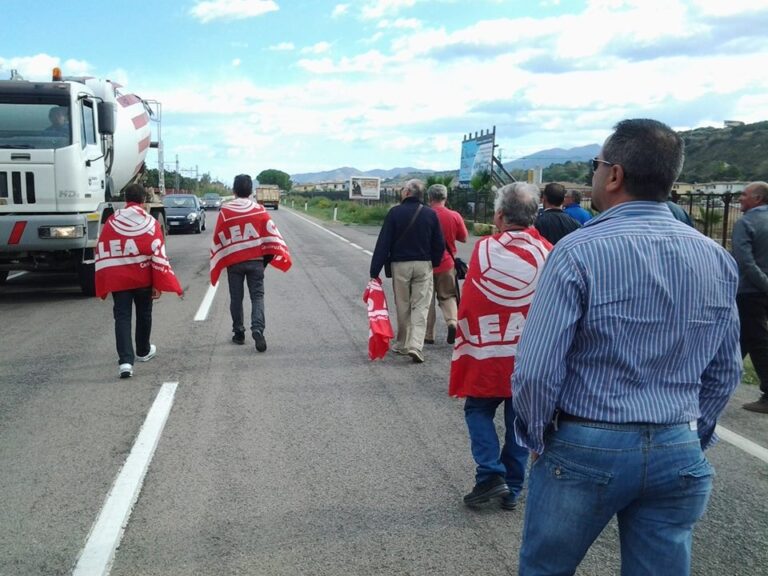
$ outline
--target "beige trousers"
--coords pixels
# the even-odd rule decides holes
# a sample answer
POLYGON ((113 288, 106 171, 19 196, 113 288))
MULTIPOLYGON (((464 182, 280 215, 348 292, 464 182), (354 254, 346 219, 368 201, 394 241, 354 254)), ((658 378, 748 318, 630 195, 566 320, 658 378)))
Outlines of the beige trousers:
POLYGON ((455 280, 455 269, 452 268, 444 273, 434 274, 434 288, 435 298, 431 298, 429 309, 425 339, 434 340, 434 329, 436 321, 435 299, 436 298, 446 324, 456 326, 457 322, 457 298, 455 280))
POLYGON ((413 350, 422 350, 426 327, 429 306, 433 296, 433 283, 432 264, 428 261, 408 261, 406 262, 393 262, 391 266, 398 328, 397 332, 396 347, 404 351, 413 350))

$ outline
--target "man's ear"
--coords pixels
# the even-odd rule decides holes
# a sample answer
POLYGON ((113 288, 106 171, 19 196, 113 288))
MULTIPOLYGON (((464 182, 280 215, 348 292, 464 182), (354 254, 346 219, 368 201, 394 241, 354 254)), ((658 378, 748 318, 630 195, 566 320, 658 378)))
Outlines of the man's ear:
POLYGON ((624 186, 624 168, 619 164, 615 164, 609 167, 609 174, 605 182, 605 191, 611 193, 615 193, 623 190, 624 186))

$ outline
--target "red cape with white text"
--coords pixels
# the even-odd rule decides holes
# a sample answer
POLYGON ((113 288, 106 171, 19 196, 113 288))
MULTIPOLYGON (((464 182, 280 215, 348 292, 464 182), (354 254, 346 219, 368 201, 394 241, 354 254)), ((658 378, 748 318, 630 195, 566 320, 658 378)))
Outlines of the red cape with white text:
POLYGON ((506 398, 511 396, 511 376, 513 371, 517 346, 544 262, 553 246, 532 227, 522 230, 505 232, 477 241, 471 258, 458 312, 458 330, 451 363, 449 394, 455 397, 481 397, 506 398))
POLYGON ((164 239, 159 223, 139 205, 131 203, 124 208, 116 211, 107 221, 102 228, 95 251, 95 276, 96 296, 103 299, 112 292, 148 287, 152 287, 164 292, 174 292, 182 296, 183 291, 171 267, 166 254, 164 239))
POLYGON ((216 284, 221 273, 229 266, 246 261, 271 256, 269 264, 285 272, 291 267, 292 262, 288 247, 264 207, 249 198, 238 198, 224 204, 220 211, 213 238, 210 263, 210 276, 211 284, 216 284))
POLYGON ((386 298, 380 279, 371 279, 368 284, 363 296, 363 300, 367 305, 369 324, 369 358, 373 360, 385 357, 389 349, 389 342, 393 338, 394 334, 389 317, 386 298))

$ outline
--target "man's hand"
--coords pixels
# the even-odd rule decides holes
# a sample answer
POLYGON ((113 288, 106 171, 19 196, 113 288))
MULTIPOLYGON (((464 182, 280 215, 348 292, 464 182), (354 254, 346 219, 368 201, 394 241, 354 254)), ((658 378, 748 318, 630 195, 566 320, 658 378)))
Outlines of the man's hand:
POLYGON ((154 287, 152 289, 152 294, 151 296, 153 300, 156 300, 160 298, 162 293, 160 290, 154 287))
POLYGON ((530 456, 531 464, 533 464, 539 457, 539 453, 535 452, 536 451, 532 451, 530 452, 530 456))

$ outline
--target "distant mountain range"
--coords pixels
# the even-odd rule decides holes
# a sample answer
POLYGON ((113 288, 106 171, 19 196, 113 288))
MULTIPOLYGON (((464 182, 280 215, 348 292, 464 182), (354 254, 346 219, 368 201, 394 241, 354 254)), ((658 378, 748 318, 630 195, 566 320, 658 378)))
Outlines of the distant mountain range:
MULTIPOLYGON (((396 179, 402 179, 434 174, 433 170, 405 167, 393 168, 388 170, 380 169, 361 171, 352 167, 342 167, 332 170, 319 172, 295 174, 291 175, 291 180, 296 184, 345 181, 354 176, 361 176, 378 177, 383 180, 396 179)), ((599 152, 601 147, 597 144, 584 146, 568 149, 556 148, 539 151, 533 154, 504 163, 506 170, 521 169, 527 169, 537 167, 545 168, 553 164, 560 164, 569 161, 586 161, 596 156, 599 152)), ((458 174, 458 168, 453 171, 439 172, 443 174, 458 174)))
POLYGON ((543 150, 532 154, 503 164, 507 170, 520 169, 525 170, 538 167, 546 168, 553 164, 562 164, 568 161, 575 162, 584 162, 593 158, 599 154, 601 147, 598 143, 568 149, 558 148, 543 150))
MULTIPOLYGON (((768 120, 750 124, 735 123, 721 128, 709 127, 680 132, 686 146, 685 164, 678 181, 685 182, 731 181, 740 180, 768 180, 768 120)), ((506 170, 527 169, 537 167, 548 168, 554 164, 559 165, 569 162, 585 162, 599 154, 601 147, 598 143, 568 149, 556 148, 544 150, 504 163, 506 170)), ((331 171, 291 175, 295 183, 314 183, 326 181, 343 181, 352 176, 377 176, 385 180, 391 179, 404 180, 411 177, 425 178, 436 171, 407 167, 382 170, 361 171, 348 166, 331 171)), ((456 170, 437 173, 443 175, 458 175, 458 166, 456 170)))
POLYGON ((378 177, 384 180, 415 174, 431 174, 435 171, 408 167, 393 168, 388 170, 381 169, 377 169, 366 171, 361 171, 352 167, 342 167, 332 170, 319 172, 295 174, 291 175, 291 180, 296 184, 327 182, 345 181, 354 176, 373 177, 378 177))

